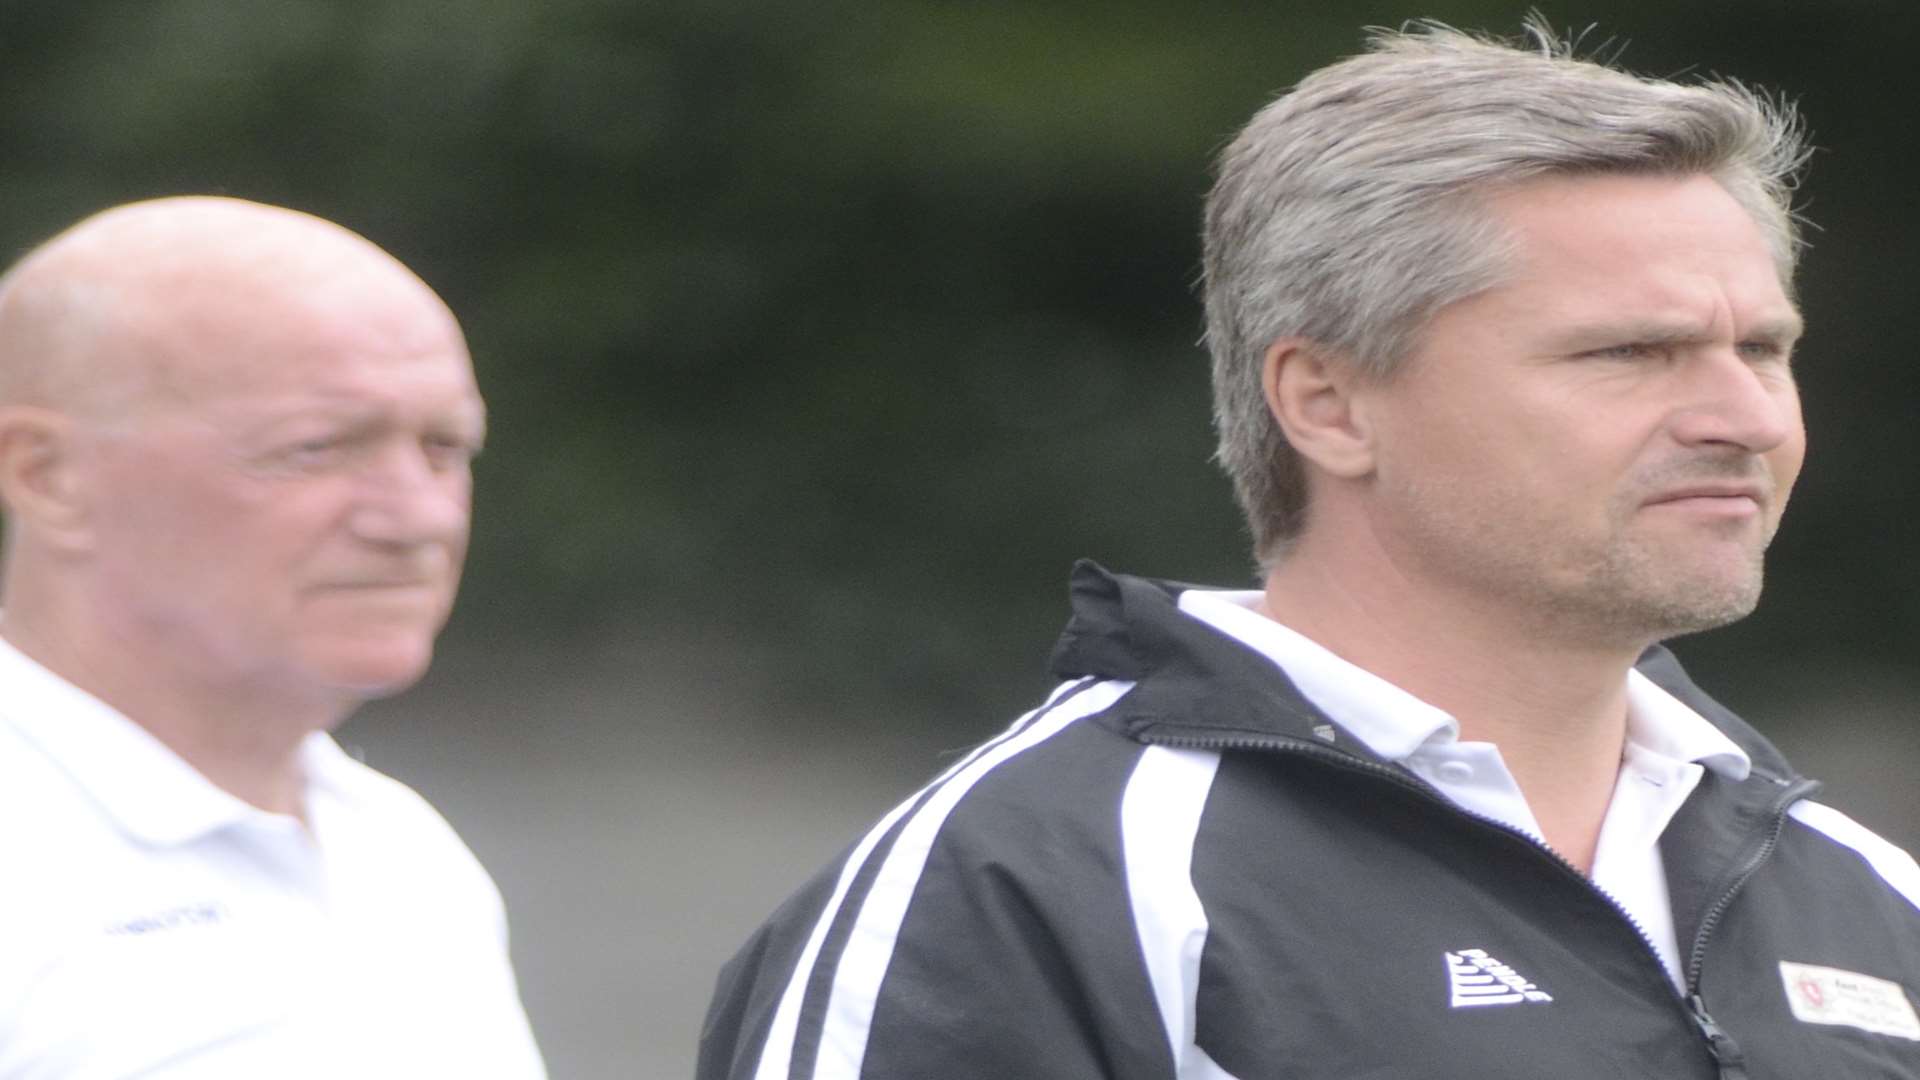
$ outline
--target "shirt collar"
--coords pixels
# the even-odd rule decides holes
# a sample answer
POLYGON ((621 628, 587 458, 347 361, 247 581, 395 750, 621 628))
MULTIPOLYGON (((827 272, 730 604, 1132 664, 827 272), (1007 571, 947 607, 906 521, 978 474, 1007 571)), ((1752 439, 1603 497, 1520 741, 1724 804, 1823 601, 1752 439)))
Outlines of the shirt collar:
MULTIPOLYGON (((8 724, 73 780, 121 831, 140 842, 157 847, 179 846, 243 821, 282 817, 254 807, 221 789, 136 722, 33 660, 0 638, 0 686, 7 688, 0 700, 0 724, 8 724)), ((324 773, 341 752, 326 735, 315 732, 301 749, 311 773, 324 773)))
POLYGON ((1383 760, 1402 762, 1429 740, 1455 741, 1460 727, 1453 716, 1341 657, 1298 632, 1253 610, 1263 597, 1259 592, 1188 590, 1179 594, 1178 606, 1184 612, 1262 654, 1280 666, 1298 691, 1383 760))
POLYGON ((1655 755, 1679 762, 1698 762, 1718 775, 1736 781, 1746 780, 1753 766, 1749 754, 1711 722, 1637 670, 1629 670, 1627 689, 1628 706, 1627 741, 1655 755))
MULTIPOLYGON (((1300 693, 1383 760, 1402 762, 1428 743, 1457 741, 1460 729, 1455 717, 1335 654, 1309 638, 1255 610, 1263 595, 1256 591, 1185 590, 1178 596, 1180 610, 1269 658, 1282 669, 1300 693)), ((1697 761, 1719 774, 1737 780, 1745 779, 1752 767, 1748 755, 1713 724, 1636 670, 1629 670, 1627 741, 1662 757, 1678 761, 1697 761)))

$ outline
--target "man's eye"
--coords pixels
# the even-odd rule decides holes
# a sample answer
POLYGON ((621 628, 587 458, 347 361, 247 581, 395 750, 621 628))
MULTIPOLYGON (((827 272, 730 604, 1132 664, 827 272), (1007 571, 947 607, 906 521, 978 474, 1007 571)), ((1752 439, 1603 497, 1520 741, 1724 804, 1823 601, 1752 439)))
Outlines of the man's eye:
POLYGON ((1653 345, 1635 343, 1609 346, 1587 351, 1579 354, 1583 357, 1606 360, 1637 360, 1650 358, 1659 354, 1659 348, 1653 345))
POLYGON ((425 453, 429 461, 437 468, 457 468, 470 463, 479 453, 479 446, 464 439, 456 438, 429 438, 423 443, 425 453))
POLYGON ((364 453, 368 445, 366 439, 350 433, 334 433, 298 439, 283 445, 275 457, 282 467, 300 470, 320 470, 345 466, 364 453))
POLYGON ((1741 342, 1737 347, 1742 356, 1755 361, 1769 361, 1786 360, 1790 354, 1786 347, 1776 342, 1766 341, 1741 342))

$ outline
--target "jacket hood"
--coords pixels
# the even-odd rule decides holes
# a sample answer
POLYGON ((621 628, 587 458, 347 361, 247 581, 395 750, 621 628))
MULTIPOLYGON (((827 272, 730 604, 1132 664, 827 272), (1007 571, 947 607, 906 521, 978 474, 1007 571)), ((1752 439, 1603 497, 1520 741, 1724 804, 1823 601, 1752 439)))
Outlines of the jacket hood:
MULTIPOLYGON (((1314 727, 1339 723, 1300 694, 1284 672, 1264 656, 1179 611, 1177 595, 1197 586, 1112 573, 1089 559, 1076 562, 1070 578, 1072 614, 1053 651, 1049 666, 1061 678, 1095 677, 1131 681, 1137 685, 1110 712, 1130 736, 1141 739, 1315 739, 1314 727)), ((1688 676, 1670 650, 1656 644, 1641 655, 1635 666, 1647 677, 1722 730, 1751 757, 1755 774, 1778 784, 1798 777, 1776 747, 1742 719, 1706 694, 1688 676)), ((1351 753, 1357 741, 1343 740, 1351 753)))

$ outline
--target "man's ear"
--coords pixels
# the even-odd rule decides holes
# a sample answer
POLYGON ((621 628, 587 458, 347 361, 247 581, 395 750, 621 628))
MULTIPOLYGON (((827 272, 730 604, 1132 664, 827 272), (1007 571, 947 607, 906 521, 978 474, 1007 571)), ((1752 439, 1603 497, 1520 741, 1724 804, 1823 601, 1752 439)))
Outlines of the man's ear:
POLYGON ((40 406, 0 406, 0 501, 17 529, 33 534, 52 546, 71 549, 87 544, 88 515, 82 493, 71 420, 60 413, 40 406))
POLYGON ((1360 379, 1344 357, 1318 343, 1300 338, 1283 338, 1271 345, 1264 357, 1262 381, 1268 407, 1292 448, 1307 461, 1332 476, 1351 479, 1367 476, 1374 467, 1373 431, 1356 393, 1360 379))

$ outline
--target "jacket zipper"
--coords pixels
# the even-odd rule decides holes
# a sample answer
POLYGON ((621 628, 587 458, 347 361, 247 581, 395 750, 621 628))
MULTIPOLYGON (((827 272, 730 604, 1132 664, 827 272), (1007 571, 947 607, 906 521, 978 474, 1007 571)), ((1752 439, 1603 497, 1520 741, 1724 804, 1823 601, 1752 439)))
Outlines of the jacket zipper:
MULTIPOLYGON (((1191 749, 1264 751, 1309 757, 1346 770, 1378 777, 1436 803, 1453 812, 1515 837, 1605 901, 1635 932, 1668 986, 1672 984, 1645 929, 1622 904, 1545 843, 1513 826, 1459 806, 1419 777, 1334 749, 1299 740, 1217 737, 1184 737, 1147 733, 1136 736, 1146 742, 1191 749)), ((1705 1041, 1722 1080, 1747 1080, 1743 1054, 1735 1040, 1710 1016, 1698 986, 1708 940, 1738 892, 1771 854, 1784 825, 1787 808, 1817 784, 1803 780, 1783 793, 1772 808, 1772 828, 1703 918, 1689 955, 1685 994, 1674 997, 1686 1010, 1689 1020, 1705 1041)))
POLYGON ((1776 849, 1790 806, 1815 789, 1818 783, 1803 779, 1785 787, 1770 806, 1768 831, 1702 918, 1690 950, 1686 973, 1687 1001, 1696 1024, 1708 1042, 1722 1080, 1746 1080, 1743 1055, 1736 1041, 1716 1023, 1707 1010, 1700 988, 1707 946, 1714 931, 1739 892, 1776 849))

